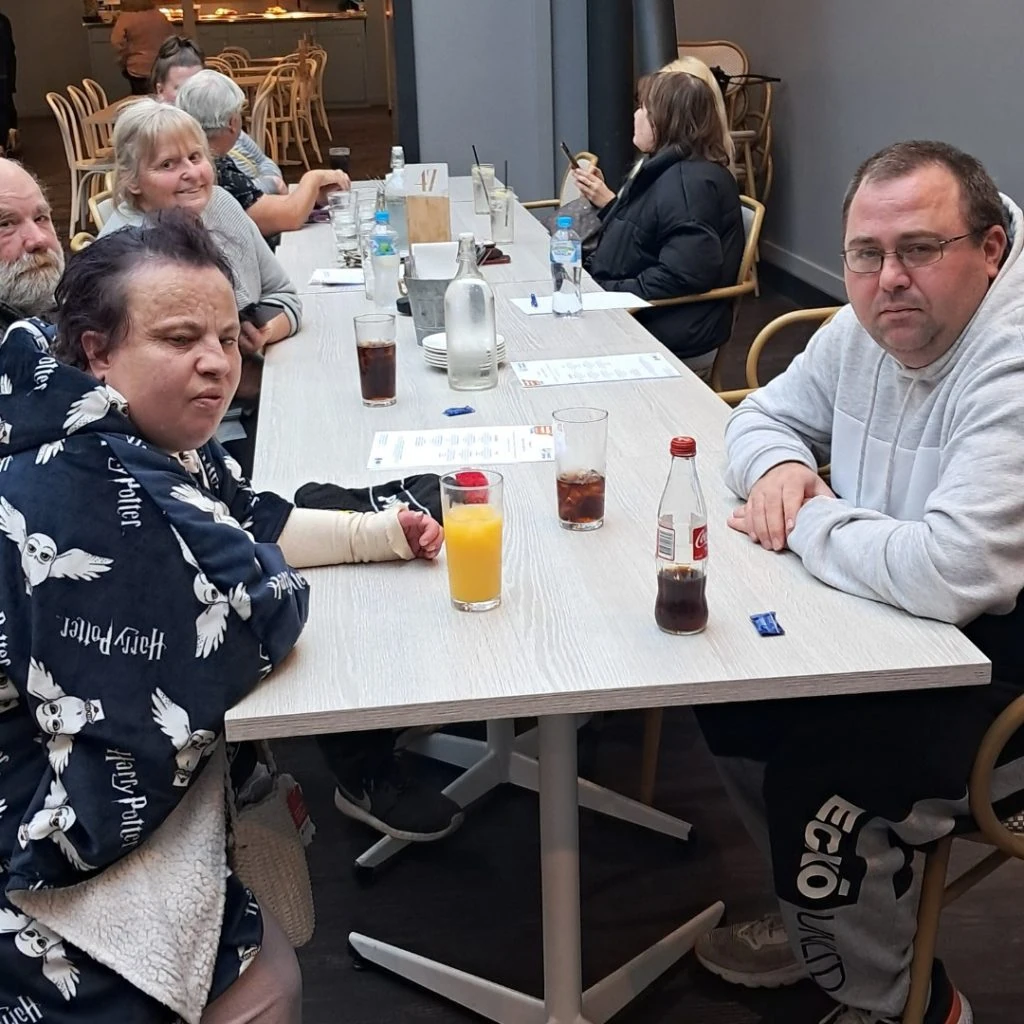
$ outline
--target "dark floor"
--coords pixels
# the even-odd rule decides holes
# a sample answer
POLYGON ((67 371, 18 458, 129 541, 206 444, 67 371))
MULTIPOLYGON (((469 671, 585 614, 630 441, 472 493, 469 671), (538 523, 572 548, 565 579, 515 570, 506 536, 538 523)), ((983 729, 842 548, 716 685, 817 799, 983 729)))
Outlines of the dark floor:
MULTIPOLYGON (((478 1018, 380 972, 353 970, 346 952, 346 934, 354 928, 507 985, 542 994, 537 797, 505 787, 473 810, 462 829, 444 842, 406 849, 367 887, 354 877, 353 860, 374 838, 373 833, 342 818, 332 806, 332 787, 311 740, 280 743, 281 764, 301 779, 319 834, 308 852, 319 919, 314 940, 300 952, 306 987, 305 1024, 468 1024, 478 1018)), ((584 978, 587 985, 610 972, 714 899, 724 899, 730 921, 771 908, 768 874, 729 805, 687 709, 673 709, 666 716, 656 805, 696 824, 693 841, 682 843, 585 812, 581 816, 584 978)), ((945 913, 941 948, 952 975, 971 997, 979 1024, 1016 1024, 1024 1019, 1023 872, 1010 864, 945 913)), ((703 972, 687 957, 616 1018, 620 1024, 814 1024, 829 1005, 809 983, 779 992, 750 992, 729 987, 703 972)), ((639 776, 641 715, 621 714, 606 718, 600 730, 590 729, 580 747, 584 774, 618 791, 635 795, 639 776)), ((351 146, 353 177, 381 176, 387 162, 391 126, 385 110, 338 113, 331 118, 336 142, 351 146)), ((67 223, 68 185, 59 139, 51 121, 40 119, 23 122, 24 160, 46 181, 60 226, 67 223)), ((729 354, 726 386, 741 386, 743 360, 752 337, 765 323, 794 305, 777 294, 745 302, 729 354)), ((795 330, 766 351, 764 378, 782 369, 805 342, 807 331, 795 330)), ((447 770, 423 761, 422 770, 444 783, 447 770)))

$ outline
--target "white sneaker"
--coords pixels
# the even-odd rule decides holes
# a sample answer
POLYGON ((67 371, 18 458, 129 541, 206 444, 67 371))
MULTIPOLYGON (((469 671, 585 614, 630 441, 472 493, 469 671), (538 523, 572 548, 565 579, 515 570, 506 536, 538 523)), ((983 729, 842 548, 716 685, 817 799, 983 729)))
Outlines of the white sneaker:
POLYGON ((798 960, 792 950, 780 915, 776 914, 733 926, 716 928, 699 939, 695 947, 696 958, 707 969, 728 982, 752 988, 774 988, 794 984, 807 976, 806 966, 798 960))
MULTIPOLYGON (((851 1007, 838 1006, 822 1019, 818 1024, 899 1024, 898 1018, 884 1017, 851 1007)), ((972 1008, 964 996, 954 986, 953 991, 953 1003, 944 1024, 973 1024, 974 1019, 972 1008)))

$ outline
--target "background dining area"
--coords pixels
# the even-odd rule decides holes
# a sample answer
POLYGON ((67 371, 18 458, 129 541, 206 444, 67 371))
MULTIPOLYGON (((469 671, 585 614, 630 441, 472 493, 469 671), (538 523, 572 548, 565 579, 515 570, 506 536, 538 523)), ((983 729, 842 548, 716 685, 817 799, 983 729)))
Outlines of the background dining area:
MULTIPOLYGON (((823 586, 792 557, 774 560, 724 524, 736 500, 723 481, 725 425, 732 407, 786 369, 846 300, 840 210, 844 188, 859 160, 898 137, 943 137, 980 156, 1003 191, 1019 201, 1024 185, 1014 145, 970 90, 1020 74, 1003 66, 1011 23, 976 25, 950 1, 910 0, 918 18, 939 23, 932 49, 913 37, 914 17, 882 9, 848 12, 800 0, 657 3, 653 0, 370 0, 362 5, 289 3, 279 31, 261 4, 168 12, 173 31, 202 42, 197 65, 229 78, 245 95, 240 124, 294 191, 306 172, 329 167, 351 178, 351 201, 320 196, 305 225, 282 233, 273 251, 304 308, 298 332, 263 351, 252 482, 289 498, 314 481, 354 488, 455 463, 372 465, 388 434, 548 424, 557 407, 595 404, 610 413, 607 525, 589 534, 559 530, 550 465, 522 458, 493 466, 507 476, 504 606, 476 617, 452 610, 444 568, 427 561, 308 569, 311 619, 295 653, 227 714, 227 740, 270 742, 277 768, 297 780, 316 833, 306 850, 315 932, 298 949, 306 1024, 503 1021, 512 1024, 790 1023, 823 1017, 833 1004, 809 979, 784 989, 740 989, 701 969, 689 949, 707 928, 772 912, 772 873, 726 794, 692 706, 983 682, 988 664, 955 628, 823 586), (708 65, 720 89, 741 208, 738 270, 725 285, 673 300, 730 302, 730 331, 701 380, 651 334, 626 300, 564 321, 535 307, 552 294, 550 238, 556 213, 581 200, 571 161, 599 167, 608 182, 626 181, 637 156, 630 129, 638 77, 688 57, 708 65), (455 393, 424 340, 423 307, 398 308, 394 405, 361 404, 353 319, 377 310, 332 221, 350 201, 353 228, 387 206, 396 146, 403 146, 407 195, 444 197, 438 243, 468 232, 510 258, 478 268, 491 289, 502 351, 495 390, 455 393), (390 842, 341 812, 318 736, 391 728, 423 783, 466 799, 465 821, 441 842, 390 842), (703 637, 665 637, 652 627, 655 513, 668 467, 671 436, 695 435, 710 525, 712 629, 703 637), (661 378, 528 383, 516 362, 655 356, 670 367, 661 378), (484 166, 507 201, 508 240, 497 241, 489 207, 474 204, 484 166), (751 619, 776 607, 789 636, 757 636, 751 619), (984 72, 962 67, 984 52, 984 72), (958 71, 933 69, 957 56, 958 71)), ((42 181, 67 258, 95 243, 114 211, 116 120, 138 99, 109 59, 113 6, 62 0, 55 39, 79 31, 68 75, 42 48, 45 18, 1 1, 19 48, 17 157, 42 181)), ((1018 953, 1024 873, 1012 862, 942 910, 937 954, 970 996, 978 1024, 1017 1021, 1024 988, 1018 953)), ((977 863, 992 847, 954 843, 953 873, 977 863)), ((581 296, 616 295, 582 271, 581 296)))

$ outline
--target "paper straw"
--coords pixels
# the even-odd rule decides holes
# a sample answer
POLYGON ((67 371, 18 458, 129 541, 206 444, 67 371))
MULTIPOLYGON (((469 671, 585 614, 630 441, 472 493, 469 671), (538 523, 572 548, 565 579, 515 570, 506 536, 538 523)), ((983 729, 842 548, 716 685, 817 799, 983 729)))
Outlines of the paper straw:
POLYGON ((474 144, 470 144, 473 152, 475 164, 478 170, 478 176, 488 205, 490 204, 490 200, 488 192, 485 185, 482 173, 480 173, 480 165, 477 150, 474 144))

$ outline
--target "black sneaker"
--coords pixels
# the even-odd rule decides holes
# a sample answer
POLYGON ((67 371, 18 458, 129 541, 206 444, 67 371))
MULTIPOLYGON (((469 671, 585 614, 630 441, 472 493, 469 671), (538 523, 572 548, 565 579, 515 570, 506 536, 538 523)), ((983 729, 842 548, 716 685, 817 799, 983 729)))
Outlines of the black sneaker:
POLYGON ((360 821, 393 838, 413 842, 433 841, 446 837, 461 825, 464 815, 460 806, 439 791, 420 782, 410 775, 402 757, 395 755, 379 763, 372 777, 359 780, 338 778, 334 804, 345 815, 360 821))

